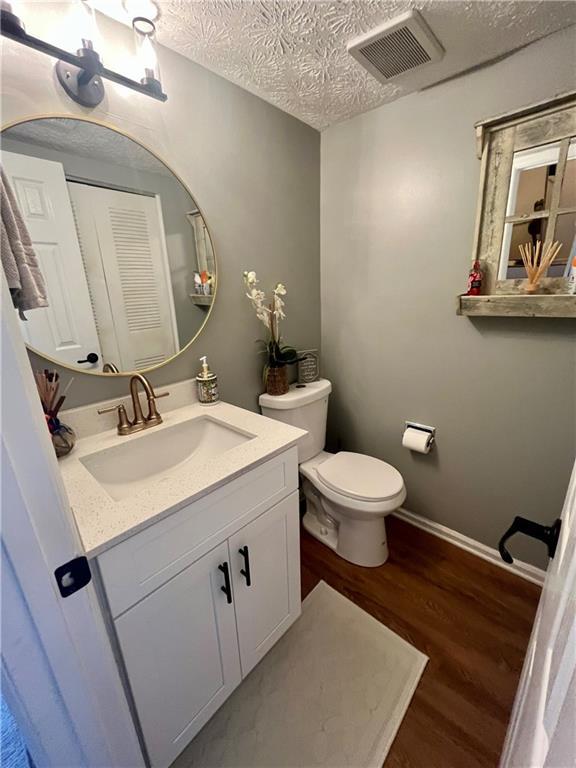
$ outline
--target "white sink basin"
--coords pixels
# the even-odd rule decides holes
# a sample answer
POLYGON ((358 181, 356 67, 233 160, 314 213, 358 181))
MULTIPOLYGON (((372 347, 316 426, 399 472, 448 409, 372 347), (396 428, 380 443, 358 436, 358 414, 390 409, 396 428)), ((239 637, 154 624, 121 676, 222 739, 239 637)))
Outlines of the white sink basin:
POLYGON ((194 462, 210 460, 255 437, 255 435, 241 431, 208 415, 182 422, 171 427, 150 430, 126 439, 125 443, 82 457, 80 461, 96 480, 114 500, 120 500, 132 495, 145 487, 163 480, 168 480, 194 462))

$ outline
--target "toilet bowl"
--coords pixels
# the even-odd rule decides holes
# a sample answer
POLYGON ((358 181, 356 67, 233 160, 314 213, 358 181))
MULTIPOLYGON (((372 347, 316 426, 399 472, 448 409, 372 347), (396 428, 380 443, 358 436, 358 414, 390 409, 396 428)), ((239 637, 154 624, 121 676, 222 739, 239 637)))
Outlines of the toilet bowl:
POLYGON ((365 567, 375 567, 384 564, 388 557, 385 517, 400 507, 407 495, 402 476, 395 468, 383 461, 366 455, 344 451, 334 454, 324 451, 328 396, 331 391, 331 383, 325 379, 305 385, 292 385, 288 393, 281 396, 260 395, 260 403, 263 415, 295 425, 308 431, 308 435, 299 447, 299 460, 302 488, 306 501, 306 510, 302 523, 307 531, 346 560, 365 567))
POLYGON ((306 530, 350 562, 367 567, 381 566, 388 559, 388 549, 385 525, 385 517, 400 507, 406 496, 404 482, 399 472, 389 465, 377 459, 360 454, 344 452, 330 454, 323 451, 310 460, 299 465, 307 504, 303 524, 306 530))

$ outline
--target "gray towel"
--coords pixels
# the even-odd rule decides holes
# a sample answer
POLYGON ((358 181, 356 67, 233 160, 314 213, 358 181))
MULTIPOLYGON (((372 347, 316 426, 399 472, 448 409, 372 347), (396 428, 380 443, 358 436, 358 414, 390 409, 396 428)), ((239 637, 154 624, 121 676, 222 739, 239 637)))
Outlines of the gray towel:
POLYGON ((14 305, 19 310, 21 318, 26 319, 22 311, 48 306, 46 287, 32 243, 30 236, 19 208, 18 203, 4 170, 0 168, 1 225, 0 256, 14 305))

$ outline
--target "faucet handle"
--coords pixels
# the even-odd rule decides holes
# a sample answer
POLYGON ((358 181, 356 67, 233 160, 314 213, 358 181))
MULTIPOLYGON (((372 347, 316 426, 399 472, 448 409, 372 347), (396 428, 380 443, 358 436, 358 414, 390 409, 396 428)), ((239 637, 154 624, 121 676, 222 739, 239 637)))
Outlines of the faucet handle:
POLYGON ((164 391, 159 393, 154 393, 154 398, 156 399, 166 397, 170 395, 170 392, 168 391, 164 391))
POLYGON ((119 410, 124 407, 123 404, 116 404, 102 409, 98 409, 97 412, 100 416, 101 415, 112 412, 116 410, 120 411, 119 410))
POLYGON ((127 434, 130 429, 130 424, 124 404, 120 403, 112 406, 97 410, 100 415, 112 412, 117 410, 118 416, 118 421, 117 428, 118 434, 127 434))

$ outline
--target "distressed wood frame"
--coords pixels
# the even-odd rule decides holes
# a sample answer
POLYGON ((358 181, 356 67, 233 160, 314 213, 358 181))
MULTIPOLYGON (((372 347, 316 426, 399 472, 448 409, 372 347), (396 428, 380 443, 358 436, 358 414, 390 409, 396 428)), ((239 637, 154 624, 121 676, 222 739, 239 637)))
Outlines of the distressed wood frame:
POLYGON ((576 137, 576 92, 571 92, 542 103, 478 123, 476 129, 478 155, 481 160, 481 174, 473 252, 473 259, 481 262, 485 277, 483 297, 461 296, 459 303, 459 313, 469 315, 555 316, 576 317, 576 296, 568 296, 565 277, 542 278, 539 295, 526 295, 522 293, 523 279, 498 279, 499 266, 506 223, 524 222, 536 218, 542 218, 542 214, 515 217, 506 215, 510 183, 515 152, 555 142, 561 144, 556 175, 557 182, 549 210, 548 223, 544 247, 552 241, 557 215, 574 212, 573 208, 559 209, 559 196, 567 159, 570 139, 576 137))

